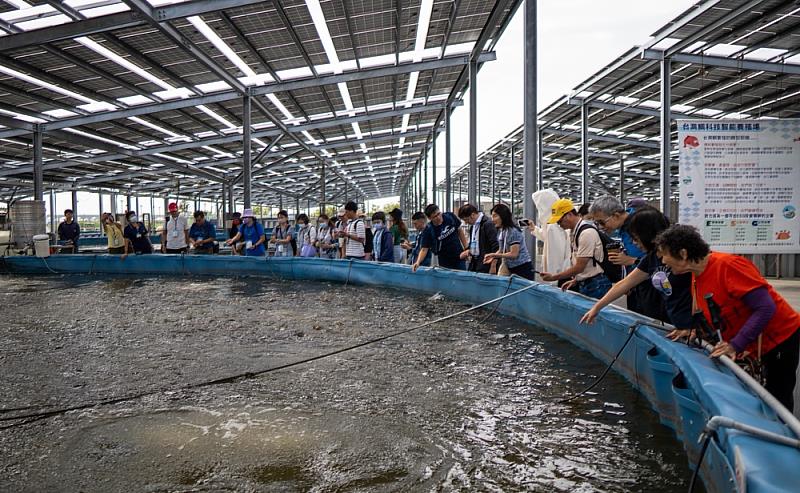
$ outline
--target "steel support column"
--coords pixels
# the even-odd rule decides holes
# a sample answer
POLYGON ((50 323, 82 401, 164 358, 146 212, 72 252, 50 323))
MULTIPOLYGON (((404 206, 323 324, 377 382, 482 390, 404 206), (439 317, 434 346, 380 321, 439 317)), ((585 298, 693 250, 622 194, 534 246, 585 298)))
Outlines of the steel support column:
POLYGON ((619 200, 624 204, 626 199, 625 194, 625 189, 624 185, 625 179, 625 163, 624 158, 621 158, 619 162, 619 200))
POLYGON ((43 200, 43 134, 40 126, 36 125, 34 128, 33 137, 33 165, 34 171, 33 175, 34 187, 34 200, 43 200))
POLYGON ((469 64, 469 85, 470 99, 469 126, 469 166, 468 201, 474 205, 479 205, 477 175, 477 67, 478 69, 477 60, 471 60, 469 64))
MULTIPOLYGON (((532 196, 538 186, 537 171, 539 153, 538 148, 538 116, 537 99, 538 84, 537 71, 537 0, 525 0, 524 5, 524 140, 523 167, 523 217, 532 219, 536 217, 535 205, 532 196)), ((535 270, 536 268, 536 242, 532 235, 525 233, 526 246, 530 255, 535 270)))
MULTIPOLYGON (((98 193, 98 197, 99 211, 98 216, 102 215, 104 211, 103 210, 103 195, 102 193, 98 193)), ((101 228, 100 227, 102 233, 102 226, 101 228)))
POLYGON ((510 181, 509 185, 510 201, 510 207, 512 212, 512 216, 514 215, 515 199, 515 184, 516 174, 515 151, 513 144, 510 148, 510 181))
POLYGON ((423 200, 426 204, 432 202, 428 198, 428 194, 429 190, 428 185, 428 161, 429 153, 426 147, 424 158, 423 183, 424 183, 423 188, 423 200))
POLYGON ((78 203, 77 190, 72 190, 71 193, 71 209, 73 210, 73 214, 75 222, 78 223, 78 203))
POLYGON ((664 214, 669 215, 670 211, 671 179, 671 165, 670 161, 671 147, 671 61, 668 57, 661 61, 661 105, 660 116, 661 132, 660 180, 661 182, 660 201, 661 209, 664 214))
POLYGON ((448 211, 452 211, 453 205, 451 167, 451 117, 452 109, 448 107, 449 108, 445 108, 445 124, 446 128, 445 143, 445 205, 442 210, 448 211))
POLYGON ((128 195, 126 197, 126 212, 130 211, 131 209, 132 202, 131 197, 132 196, 128 195))
POLYGON ((492 155, 491 162, 491 192, 490 201, 493 207, 497 203, 496 198, 496 193, 497 189, 496 184, 496 157, 492 155))
MULTIPOLYGON (((437 150, 436 146, 436 142, 438 135, 434 129, 434 133, 432 145, 432 173, 433 203, 440 204, 437 195, 437 158, 436 154, 437 150)), ((448 209, 440 205, 440 209, 447 211, 448 209)))
POLYGON ((228 203, 227 200, 227 189, 226 191, 227 186, 223 182, 222 186, 221 201, 221 213, 219 218, 218 216, 218 221, 219 227, 225 227, 225 221, 228 203))
POLYGON ((581 203, 586 203, 589 199, 588 195, 589 175, 588 126, 588 116, 589 108, 587 104, 582 104, 581 107, 581 203))
POLYGON ((251 208, 252 165, 251 154, 251 133, 252 99, 249 93, 243 99, 243 113, 242 117, 243 125, 243 186, 244 190, 243 194, 244 208, 247 209, 251 208))
POLYGON ((321 163, 321 185, 320 214, 325 214, 326 198, 326 187, 327 189, 325 170, 325 163, 323 160, 321 163))
POLYGON ((55 192, 52 188, 49 195, 50 213, 50 232, 55 234, 57 225, 57 219, 55 209, 55 192))
POLYGON ((544 131, 540 129, 538 133, 537 158, 537 190, 542 190, 544 187, 543 180, 544 158, 544 131))

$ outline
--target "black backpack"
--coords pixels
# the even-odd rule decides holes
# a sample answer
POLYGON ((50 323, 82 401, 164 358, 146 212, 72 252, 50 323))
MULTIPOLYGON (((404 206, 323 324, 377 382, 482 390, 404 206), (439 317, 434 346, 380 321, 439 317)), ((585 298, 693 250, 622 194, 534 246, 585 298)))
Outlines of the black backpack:
MULTIPOLYGON (((365 253, 373 253, 373 243, 374 235, 371 228, 365 228, 365 253)), ((378 253, 376 251, 376 256, 378 253)))
POLYGON ((623 277, 621 266, 613 264, 608 258, 607 244, 612 240, 606 233, 590 223, 583 223, 575 233, 575 245, 577 245, 579 236, 583 230, 590 228, 596 230, 602 243, 603 255, 603 261, 599 262, 595 257, 591 258, 595 265, 600 265, 607 278, 613 283, 619 282, 623 277))

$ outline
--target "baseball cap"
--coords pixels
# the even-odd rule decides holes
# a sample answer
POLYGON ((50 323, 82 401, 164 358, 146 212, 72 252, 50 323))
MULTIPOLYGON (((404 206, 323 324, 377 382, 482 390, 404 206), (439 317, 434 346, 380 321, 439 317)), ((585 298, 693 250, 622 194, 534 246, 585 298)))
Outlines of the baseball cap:
POLYGON ((558 222, 564 215, 570 212, 575 210, 573 202, 569 199, 559 199, 552 204, 551 211, 551 216, 549 220, 548 219, 548 224, 554 224, 558 222))
POLYGON ((174 202, 168 205, 168 211, 170 212, 179 210, 178 209, 178 204, 174 202))

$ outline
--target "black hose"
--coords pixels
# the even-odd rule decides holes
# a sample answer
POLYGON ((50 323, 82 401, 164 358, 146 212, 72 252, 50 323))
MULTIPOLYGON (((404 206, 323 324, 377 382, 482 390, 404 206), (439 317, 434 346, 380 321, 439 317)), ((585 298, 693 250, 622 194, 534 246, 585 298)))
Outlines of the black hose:
POLYGON ((247 380, 269 373, 316 361, 390 339, 400 335, 415 331, 435 324, 479 309, 537 286, 537 284, 531 284, 525 287, 505 295, 420 325, 368 340, 364 342, 297 361, 254 372, 245 372, 230 376, 183 386, 143 392, 126 396, 46 411, 21 415, 0 417, 0 422, 26 420, 21 422, 1 427, 0 430, 11 428, 72 411, 81 410, 125 402, 159 394, 167 391, 186 390, 247 380))
POLYGON ((700 468, 706 452, 711 440, 714 436, 716 432, 710 431, 704 431, 705 437, 702 445, 699 457, 694 470, 692 476, 689 486, 688 492, 693 493, 699 474, 700 468))
POLYGON ((571 401, 583 395, 591 390, 601 382, 609 372, 621 354, 630 342, 638 327, 643 324, 637 323, 630 327, 630 331, 628 336, 621 348, 618 351, 612 360, 607 366, 600 376, 590 385, 581 391, 567 398, 557 401, 558 404, 563 404, 571 401))
MULTIPOLYGON (((495 305, 492 310, 485 318, 480 321, 481 324, 486 322, 490 318, 494 315, 494 314, 499 308, 504 298, 495 305)), ((513 275, 509 277, 509 282, 505 294, 509 292, 513 279, 513 275)), ((533 270, 534 274, 541 274, 539 271, 533 270)))

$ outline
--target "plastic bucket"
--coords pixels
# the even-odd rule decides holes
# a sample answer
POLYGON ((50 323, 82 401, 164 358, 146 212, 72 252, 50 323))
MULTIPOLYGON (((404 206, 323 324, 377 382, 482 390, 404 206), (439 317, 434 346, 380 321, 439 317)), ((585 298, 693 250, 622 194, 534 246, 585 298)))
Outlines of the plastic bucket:
POLYGON ((45 234, 36 235, 32 238, 34 243, 35 253, 37 257, 45 258, 50 256, 50 240, 49 236, 45 234))

